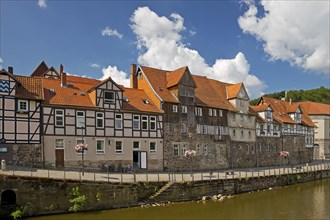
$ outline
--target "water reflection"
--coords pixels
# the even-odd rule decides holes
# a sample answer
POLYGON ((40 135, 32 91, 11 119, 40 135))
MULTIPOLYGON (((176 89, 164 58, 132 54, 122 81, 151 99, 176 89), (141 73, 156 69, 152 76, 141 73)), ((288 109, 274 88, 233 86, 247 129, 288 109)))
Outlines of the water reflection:
POLYGON ((33 218, 29 220, 56 220, 66 219, 75 220, 100 219, 118 219, 122 220, 139 219, 143 220, 152 219, 162 220, 173 219, 185 219, 189 220, 198 219, 254 219, 306 219, 329 220, 330 212, 330 179, 326 179, 317 181, 270 190, 256 192, 244 194, 219 202, 208 201, 204 204, 195 202, 179 203, 168 205, 164 207, 134 208, 85 213, 70 214, 33 218))

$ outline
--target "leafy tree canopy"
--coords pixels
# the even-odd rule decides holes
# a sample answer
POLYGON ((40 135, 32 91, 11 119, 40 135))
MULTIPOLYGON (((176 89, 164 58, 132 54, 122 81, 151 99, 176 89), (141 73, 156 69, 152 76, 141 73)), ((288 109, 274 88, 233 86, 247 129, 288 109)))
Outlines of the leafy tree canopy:
MULTIPOLYGON (((320 87, 320 88, 308 90, 291 90, 287 91, 287 101, 291 98, 293 103, 294 102, 298 102, 309 101, 330 104, 330 89, 324 87, 320 87)), ((282 92, 278 92, 267 94, 264 95, 264 96, 273 98, 278 99, 284 98, 285 96, 285 91, 280 91, 282 92)), ((255 105, 259 102, 257 101, 261 98, 256 98, 258 99, 251 100, 250 103, 251 105, 255 105)))

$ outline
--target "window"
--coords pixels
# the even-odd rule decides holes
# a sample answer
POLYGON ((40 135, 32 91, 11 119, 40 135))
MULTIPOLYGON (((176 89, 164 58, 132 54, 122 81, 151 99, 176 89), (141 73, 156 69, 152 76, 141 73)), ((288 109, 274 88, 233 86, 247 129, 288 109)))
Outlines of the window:
POLYGON ((196 130, 197 134, 201 134, 202 130, 202 125, 198 124, 197 125, 196 129, 197 131, 196 130))
POLYGON ((56 139, 55 142, 55 148, 58 149, 64 149, 64 140, 62 139, 56 139))
POLYGON ((213 116, 217 116, 217 110, 215 109, 213 109, 213 116))
POLYGON ((236 114, 234 112, 232 115, 232 120, 235 121, 236 121, 236 114))
POLYGON ((104 128, 104 113, 96 113, 96 127, 99 128, 104 128))
POLYGON ((18 112, 27 112, 28 110, 28 101, 26 100, 18 100, 18 112))
POLYGON ((249 138, 251 138, 251 131, 249 131, 248 134, 249 138))
POLYGON ((182 156, 185 156, 185 154, 187 150, 187 145, 185 144, 183 144, 182 151, 182 156))
POLYGON ((138 115, 133 115, 133 130, 140 130, 140 116, 138 115))
POLYGON ((142 116, 142 130, 148 130, 148 116, 142 116))
POLYGON ((212 116, 213 114, 213 110, 211 109, 209 109, 209 116, 212 116))
POLYGON ((150 130, 151 130, 155 131, 156 129, 156 117, 154 116, 150 116, 150 130))
POLYGON ((243 115, 241 113, 240 118, 240 120, 243 121, 243 115))
POLYGON ((195 108, 195 112, 196 116, 202 116, 202 108, 195 108))
POLYGON ((178 112, 178 108, 177 105, 173 105, 172 108, 173 112, 176 113, 178 112))
POLYGON ((219 116, 222 117, 223 115, 223 114, 222 110, 219 110, 219 116))
POLYGON ((241 130, 241 138, 244 138, 244 132, 245 131, 241 130))
POLYGON ((105 152, 105 140, 96 140, 96 154, 104 154, 105 152))
POLYGON ((10 89, 9 80, 0 80, 0 92, 3 93, 9 93, 10 89))
POLYGON ((115 114, 115 128, 118 129, 122 129, 122 115, 120 114, 115 114))
POLYGON ((179 145, 178 144, 174 144, 173 147, 173 152, 174 156, 179 156, 179 145))
POLYGON ((208 155, 208 146, 209 145, 205 144, 204 149, 204 155, 208 155))
POLYGON ((79 127, 84 127, 85 121, 84 112, 82 111, 77 111, 76 114, 76 126, 79 127))
POLYGON ((64 126, 64 111, 62 110, 55 110, 55 126, 64 126))
POLYGON ((264 125, 262 123, 260 126, 260 130, 261 134, 264 134, 264 125))
POLYGON ((181 106, 181 112, 183 113, 187 113, 187 106, 181 106))
POLYGON ((181 126, 181 133, 187 133, 187 125, 184 123, 182 123, 181 126))
POLYGON ((270 133, 271 127, 270 125, 267 125, 267 133, 270 133))
POLYGON ((237 130, 233 129, 233 137, 236 137, 236 131, 237 130))
POLYGON ((152 154, 156 154, 156 142, 150 142, 149 145, 149 153, 152 154))
POLYGON ((106 91, 104 93, 104 101, 107 102, 114 103, 115 101, 115 94, 114 92, 106 91))
POLYGON ((197 155, 200 155, 201 154, 200 150, 201 152, 200 146, 201 145, 197 144, 196 149, 197 155))
POLYGON ((0 153, 7 153, 8 152, 8 148, 6 147, 0 147, 0 153))
POLYGON ((133 141, 133 150, 141 149, 140 148, 140 142, 138 141, 133 141))
POLYGON ((122 154, 123 152, 123 150, 122 141, 115 141, 115 153, 118 154, 122 154))
POLYGON ((250 115, 248 115, 248 121, 251 122, 252 122, 252 119, 250 115))
POLYGON ((203 134, 207 134, 207 125, 204 125, 203 128, 203 134))

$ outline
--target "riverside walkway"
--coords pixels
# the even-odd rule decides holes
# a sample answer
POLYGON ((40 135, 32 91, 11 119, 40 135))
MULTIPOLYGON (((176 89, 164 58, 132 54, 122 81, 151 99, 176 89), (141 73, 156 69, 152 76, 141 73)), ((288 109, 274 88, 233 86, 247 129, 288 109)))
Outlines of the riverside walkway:
POLYGON ((0 175, 34 177, 49 178, 61 180, 97 181, 110 182, 124 182, 128 183, 137 182, 157 182, 161 181, 164 182, 171 181, 175 182, 208 180, 240 178, 261 177, 277 175, 284 175, 296 173, 312 172, 322 170, 330 170, 330 160, 325 160, 323 161, 318 161, 308 164, 293 165, 288 166, 266 167, 239 169, 233 169, 212 171, 190 172, 155 172, 135 173, 133 172, 127 173, 92 171, 85 171, 83 176, 82 171, 77 171, 66 169, 61 170, 47 169, 40 169, 25 167, 17 167, 9 166, 4 170, 0 170, 0 175))

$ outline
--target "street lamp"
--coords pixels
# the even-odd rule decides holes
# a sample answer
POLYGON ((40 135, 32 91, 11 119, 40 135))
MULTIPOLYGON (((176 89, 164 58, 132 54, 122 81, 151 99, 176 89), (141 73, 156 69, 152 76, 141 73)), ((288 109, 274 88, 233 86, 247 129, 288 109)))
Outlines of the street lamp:
POLYGON ((84 177, 84 152, 88 150, 88 148, 87 144, 84 143, 83 134, 84 122, 81 122, 81 132, 82 134, 81 139, 81 143, 76 145, 75 147, 75 151, 78 153, 81 153, 82 157, 82 174, 84 177))

